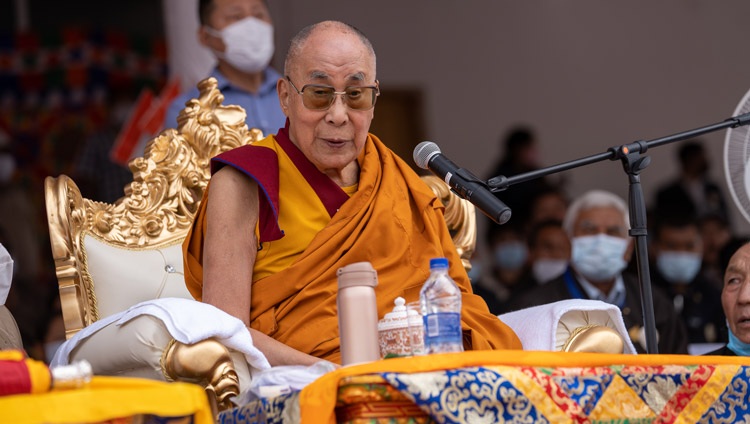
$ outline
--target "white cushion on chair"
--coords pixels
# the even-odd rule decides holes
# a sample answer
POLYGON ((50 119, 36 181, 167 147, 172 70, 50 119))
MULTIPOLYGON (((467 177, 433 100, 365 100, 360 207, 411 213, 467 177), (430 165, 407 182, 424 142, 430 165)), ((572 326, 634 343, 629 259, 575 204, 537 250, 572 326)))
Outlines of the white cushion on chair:
MULTIPOLYGON (((213 337, 229 349, 243 353, 249 366, 260 370, 271 368, 266 358, 254 345, 250 333, 241 320, 212 305, 194 300, 175 298, 164 298, 139 303, 124 311, 99 320, 81 330, 60 346, 52 360, 52 365, 64 365, 70 362, 70 354, 76 349, 77 345, 83 343, 102 329, 108 326, 120 326, 145 315, 156 317, 167 330, 169 335, 177 341, 186 344, 191 344, 213 337)), ((131 343, 145 343, 136 337, 131 343)))
POLYGON ((621 312, 617 306, 596 300, 580 299, 569 299, 527 308, 499 315, 499 319, 512 328, 521 341, 524 350, 559 351, 573 331, 578 327, 593 324, 605 326, 615 330, 624 341, 624 353, 636 354, 636 350, 631 341, 623 321, 621 312))
POLYGON ((122 311, 142 301, 160 298, 178 298, 193 299, 184 283, 182 248, 180 243, 160 249, 134 250, 116 247, 103 242, 87 234, 84 238, 84 245, 87 257, 87 269, 95 283, 94 289, 100 319, 122 311))

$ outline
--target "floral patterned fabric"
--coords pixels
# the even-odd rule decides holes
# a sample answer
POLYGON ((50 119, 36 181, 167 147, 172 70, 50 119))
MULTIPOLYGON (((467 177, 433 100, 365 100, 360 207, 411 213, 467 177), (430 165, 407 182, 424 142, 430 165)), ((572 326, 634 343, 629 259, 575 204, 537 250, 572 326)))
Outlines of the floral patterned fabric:
POLYGON ((585 423, 635 422, 652 423, 690 422, 731 423, 750 419, 750 397, 748 390, 750 379, 750 367, 734 365, 697 366, 619 366, 580 368, 515 367, 505 366, 472 367, 420 373, 381 373, 382 377, 414 402, 438 423, 486 423, 509 422, 560 423, 564 422, 585 423))

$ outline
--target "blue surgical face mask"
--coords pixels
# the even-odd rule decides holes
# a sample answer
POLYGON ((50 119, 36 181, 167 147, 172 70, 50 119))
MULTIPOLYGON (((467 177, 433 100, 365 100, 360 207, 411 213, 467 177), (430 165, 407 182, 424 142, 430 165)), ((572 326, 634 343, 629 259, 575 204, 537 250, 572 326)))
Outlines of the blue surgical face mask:
POLYGON ((658 255, 656 263, 658 270, 669 283, 674 284, 689 284, 695 277, 701 268, 702 256, 696 253, 672 251, 665 251, 658 255))
POLYGON ((727 323, 729 342, 727 347, 732 351, 739 356, 750 356, 750 344, 743 342, 736 337, 733 333, 731 329, 727 323))
POLYGON ((528 254, 526 245, 519 241, 512 241, 510 242, 504 242, 500 244, 495 248, 494 253, 495 265, 503 269, 514 271, 520 269, 525 264, 528 254))
POLYGON ((586 236, 576 237, 572 239, 572 264, 576 271, 583 275, 586 279, 592 282, 602 282, 611 280, 617 276, 627 265, 624 256, 628 246, 628 240, 624 238, 610 236, 602 234, 591 236, 586 236))

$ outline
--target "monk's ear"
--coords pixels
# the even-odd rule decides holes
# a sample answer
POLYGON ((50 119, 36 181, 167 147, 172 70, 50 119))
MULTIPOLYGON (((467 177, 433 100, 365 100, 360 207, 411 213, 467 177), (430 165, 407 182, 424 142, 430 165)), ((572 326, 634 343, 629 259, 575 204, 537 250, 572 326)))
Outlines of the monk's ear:
POLYGON ((280 78, 277 82, 277 92, 282 110, 286 117, 288 114, 290 98, 291 91, 290 93, 288 82, 284 78, 280 78))

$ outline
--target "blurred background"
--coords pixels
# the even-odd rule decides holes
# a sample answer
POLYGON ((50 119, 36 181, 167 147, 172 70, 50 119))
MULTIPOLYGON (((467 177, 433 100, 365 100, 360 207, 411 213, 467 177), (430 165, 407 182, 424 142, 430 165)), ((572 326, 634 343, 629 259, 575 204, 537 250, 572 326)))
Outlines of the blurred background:
MULTIPOLYGON (((534 166, 545 166, 606 151, 608 147, 643 139, 649 140, 728 119, 750 86, 750 57, 745 51, 750 34, 750 1, 683 0, 606 2, 596 0, 454 1, 427 0, 360 2, 340 0, 267 0, 275 28, 276 52, 271 64, 280 71, 289 38, 305 25, 327 19, 341 20, 360 28, 375 45, 381 90, 372 130, 410 164, 413 147, 422 140, 433 140, 449 158, 483 178, 490 178, 507 151, 506 139, 519 125, 533 134, 535 148, 529 155, 534 166)), ((112 2, 89 0, 10 0, 0 3, 0 153, 13 160, 0 162, 0 228, 0 239, 16 260, 13 290, 8 303, 17 319, 30 355, 41 358, 53 350, 60 331, 49 324, 58 313, 56 281, 48 242, 42 182, 46 176, 71 175, 87 197, 110 202, 119 197, 130 175, 125 165, 110 159, 113 146, 138 98, 147 93, 157 98, 176 86, 187 90, 213 68, 212 56, 196 42, 197 0, 135 0, 112 2)), ((627 179, 619 163, 605 162, 550 177, 569 199, 598 187, 627 197, 627 179)), ((750 227, 734 206, 723 175, 723 130, 700 138, 705 153, 707 177, 716 182, 728 203, 727 221, 734 235, 746 234, 750 227)), ((657 190, 680 175, 679 142, 649 151, 653 164, 641 175, 648 206, 655 202, 657 190)), ((483 233, 491 223, 483 218, 478 225, 483 233)), ((162 127, 175 127, 177 122, 164 122, 162 127)), ((480 236, 480 253, 486 248, 480 236)))

